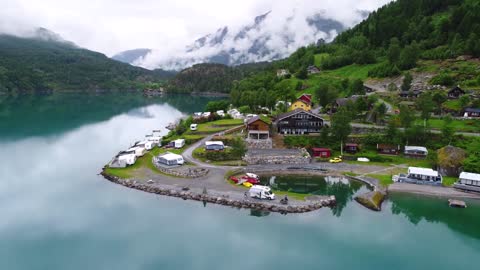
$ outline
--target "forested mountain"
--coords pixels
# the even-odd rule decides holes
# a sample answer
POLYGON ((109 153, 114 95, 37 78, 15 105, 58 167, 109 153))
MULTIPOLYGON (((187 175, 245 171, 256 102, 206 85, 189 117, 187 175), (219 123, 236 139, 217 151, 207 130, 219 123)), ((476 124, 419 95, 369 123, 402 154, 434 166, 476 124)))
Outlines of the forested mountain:
POLYGON ((152 71, 111 60, 103 54, 80 48, 45 29, 39 29, 36 35, 28 38, 9 35, 0 35, 0 92, 30 91, 45 90, 62 90, 125 89, 136 89, 147 87, 152 83, 158 82, 172 75, 168 72, 152 71))
POLYGON ((480 76, 476 59, 455 64, 451 61, 442 61, 448 59, 455 59, 460 55, 462 60, 480 56, 480 1, 470 0, 398 0, 390 3, 370 14, 368 18, 353 28, 342 33, 331 43, 316 44, 301 48, 287 58, 273 63, 271 68, 266 71, 246 78, 234 84, 231 95, 232 101, 238 105, 265 106, 268 101, 256 99, 258 91, 266 91, 278 100, 291 99, 300 94, 298 90, 319 94, 328 102, 336 97, 362 93, 362 79, 397 76, 418 67, 418 63, 423 63, 422 70, 429 72, 435 76, 430 83, 446 85, 462 84, 468 87, 480 87, 480 76), (288 69, 292 75, 280 80, 275 74, 276 69, 288 69), (306 68, 314 64, 322 71, 318 74, 309 75, 306 68))
POLYGON ((111 58, 118 61, 131 64, 134 64, 136 60, 137 60, 146 56, 147 54, 151 52, 151 49, 139 48, 141 49, 136 49, 124 51, 114 55, 111 58))
POLYGON ((178 93, 215 93, 229 93, 235 81, 240 80, 257 72, 263 71, 268 64, 264 63, 248 64, 232 67, 221 64, 198 64, 183 70, 177 74, 169 83, 166 91, 178 93))

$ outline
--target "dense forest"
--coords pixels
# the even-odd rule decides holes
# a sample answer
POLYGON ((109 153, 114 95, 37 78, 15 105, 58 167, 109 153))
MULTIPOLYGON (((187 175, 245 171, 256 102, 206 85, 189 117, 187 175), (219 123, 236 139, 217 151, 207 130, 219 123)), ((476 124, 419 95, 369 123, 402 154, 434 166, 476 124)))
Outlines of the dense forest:
POLYGON ((264 63, 246 64, 232 67, 221 64, 210 64, 198 64, 183 70, 176 75, 169 83, 167 89, 169 92, 180 93, 203 93, 208 92, 225 93, 229 93, 233 86, 234 82, 259 72, 263 71, 268 64, 264 63))
POLYGON ((24 38, 8 35, 0 35, 0 92, 34 91, 51 90, 64 90, 121 89, 137 89, 154 86, 159 82, 173 75, 173 74, 159 70, 152 71, 111 60, 103 54, 80 48, 71 43, 37 38, 24 38))

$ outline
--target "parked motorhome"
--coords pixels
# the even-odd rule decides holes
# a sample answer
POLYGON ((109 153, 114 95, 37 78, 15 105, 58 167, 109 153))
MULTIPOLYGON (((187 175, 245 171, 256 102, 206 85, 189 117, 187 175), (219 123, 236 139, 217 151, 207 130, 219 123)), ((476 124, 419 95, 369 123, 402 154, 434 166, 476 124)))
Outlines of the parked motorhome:
POLYGON ((428 151, 426 147, 420 146, 405 146, 404 155, 407 156, 412 157, 423 158, 427 157, 428 153, 428 151))
POLYGON ((205 149, 208 150, 215 150, 219 151, 224 150, 225 147, 223 142, 221 141, 209 141, 205 142, 205 149))
POLYGON ((183 139, 178 139, 174 141, 174 148, 178 148, 176 149, 182 148, 185 144, 185 140, 183 139))
POLYGON ((480 174, 466 172, 462 172, 459 177, 459 178, 458 182, 454 184, 454 188, 460 189, 462 190, 469 191, 480 192, 480 174))
POLYGON ((147 151, 145 147, 139 146, 135 146, 130 148, 126 151, 130 152, 134 152, 137 157, 140 157, 145 155, 147 151))
POLYGON ((190 127, 191 132, 192 131, 196 131, 198 126, 197 124, 191 124, 190 127))
POLYGON ((151 142, 156 146, 156 145, 161 146, 162 136, 161 136, 159 131, 154 131, 151 135, 147 135, 145 136, 145 140, 151 142))
POLYGON ((438 173, 439 172, 429 168, 409 167, 407 174, 400 174, 391 178, 395 182, 401 182, 417 184, 442 185, 442 176, 438 173))
POLYGON ((273 193, 272 192, 270 187, 266 186, 259 185, 255 185, 250 188, 249 193, 250 197, 255 198, 261 199, 265 199, 274 200, 275 198, 275 194, 273 193))
POLYGON ((182 156, 180 155, 168 152, 166 153, 165 153, 156 157, 155 157, 154 161, 157 163, 162 164, 169 166, 183 165, 184 164, 184 160, 182 156))

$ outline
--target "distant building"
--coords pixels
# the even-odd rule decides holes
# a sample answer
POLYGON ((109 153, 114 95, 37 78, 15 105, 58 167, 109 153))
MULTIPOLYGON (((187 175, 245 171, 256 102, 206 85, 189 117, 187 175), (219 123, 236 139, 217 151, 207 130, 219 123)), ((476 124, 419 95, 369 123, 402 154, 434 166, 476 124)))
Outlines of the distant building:
POLYGON ((480 108, 469 108, 465 109, 464 117, 479 118, 480 118, 480 108))
POLYGON ((340 98, 336 99, 334 103, 332 105, 332 112, 336 112, 338 109, 339 108, 345 106, 350 102, 354 103, 360 98, 365 98, 365 96, 361 95, 353 95, 353 96, 346 98, 340 98))
POLYGON ((401 91, 399 94, 400 97, 403 98, 418 98, 422 93, 423 92, 419 90, 415 90, 413 91, 401 91))
POLYGON ((359 145, 354 143, 349 143, 345 144, 345 152, 352 154, 356 154, 359 150, 359 145))
POLYGON ((291 74, 290 73, 287 69, 280 69, 278 70, 277 71, 277 77, 282 78, 280 77, 284 77, 291 74))
POLYGON ((480 192, 480 174, 471 173, 467 172, 462 172, 459 177, 459 181, 458 182, 454 184, 454 189, 455 188, 468 191, 480 192))
POLYGON ((301 96, 294 102, 292 104, 290 107, 290 110, 302 109, 308 111, 310 111, 312 107, 312 95, 308 94, 304 94, 301 96))
POLYGON ((312 148, 313 157, 327 158, 331 157, 331 150, 327 148, 312 148))
POLYGON ((320 71, 316 66, 312 65, 311 65, 307 67, 307 70, 308 74, 316 74, 320 73, 320 71))
POLYGON ((258 116, 256 116, 247 121, 248 138, 260 140, 261 139, 266 139, 270 138, 270 123, 258 116))
POLYGON ((318 115, 301 109, 295 109, 295 110, 279 115, 276 120, 276 126, 279 133, 286 134, 300 134, 319 133, 324 124, 324 120, 318 115))
POLYGON ((379 154, 392 155, 398 155, 400 151, 400 147, 399 145, 395 146, 396 145, 382 144, 377 144, 377 150, 379 154))
POLYGON ((457 86, 455 87, 449 91, 448 90, 448 94, 447 94, 449 99, 458 99, 462 96, 466 94, 467 93, 458 86, 457 86))

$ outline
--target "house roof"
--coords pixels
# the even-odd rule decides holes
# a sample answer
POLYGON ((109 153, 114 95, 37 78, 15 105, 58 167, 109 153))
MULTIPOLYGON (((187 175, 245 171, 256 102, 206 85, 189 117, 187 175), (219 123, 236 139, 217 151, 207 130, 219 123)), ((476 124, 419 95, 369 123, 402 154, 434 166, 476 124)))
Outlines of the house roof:
POLYGON ((278 115, 276 120, 277 122, 281 120, 294 115, 302 112, 310 115, 317 118, 321 119, 323 122, 323 118, 319 117, 321 116, 314 113, 313 113, 299 108, 292 111, 279 115, 278 115))
POLYGON ((247 121, 247 125, 249 125, 259 120, 263 122, 268 125, 270 125, 269 121, 263 117, 256 115, 258 116, 255 116, 251 118, 247 121))
POLYGON ((412 174, 418 174, 428 176, 438 177, 438 172, 433 170, 429 168, 411 167, 409 167, 408 170, 409 173, 412 174))
POLYGON ((317 151, 321 152, 332 151, 328 148, 312 148, 312 151, 317 151))
POLYGON ((480 181, 480 174, 471 173, 467 172, 462 172, 459 177, 461 179, 471 180, 476 181, 480 181))
POLYGON ((466 107, 465 112, 471 112, 480 113, 480 108, 467 108, 466 107))
POLYGON ((420 146, 405 146, 405 151, 420 151, 429 153, 428 152, 428 151, 426 147, 420 146))
POLYGON ((176 160, 182 158, 184 158, 180 155, 169 152, 168 152, 164 154, 159 156, 159 158, 163 158, 167 160, 176 160))
POLYGON ((465 91, 458 86, 457 86, 453 88, 447 93, 455 92, 453 91, 459 91, 464 94, 467 93, 465 91))
POLYGON ((378 144, 377 149, 398 149, 399 146, 392 145, 386 144, 378 144))
POLYGON ((336 102, 338 106, 345 106, 348 102, 349 101, 355 102, 355 101, 361 97, 363 97, 364 96, 357 95, 353 95, 353 96, 345 98, 340 98, 336 99, 336 102))
POLYGON ((299 101, 303 101, 305 104, 310 105, 311 105, 312 101, 312 95, 308 94, 303 94, 297 99, 299 101))

